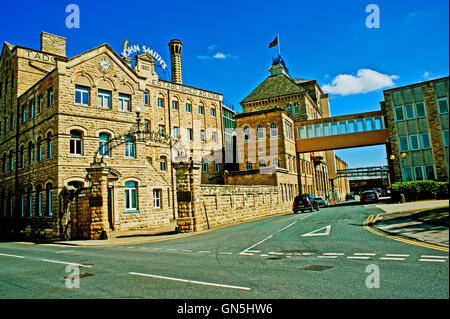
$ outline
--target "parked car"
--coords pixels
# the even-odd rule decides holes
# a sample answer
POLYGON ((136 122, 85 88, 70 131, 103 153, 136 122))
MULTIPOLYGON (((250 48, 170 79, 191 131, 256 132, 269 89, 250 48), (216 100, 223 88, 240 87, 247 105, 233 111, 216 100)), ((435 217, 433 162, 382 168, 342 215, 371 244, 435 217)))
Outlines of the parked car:
POLYGON ((310 210, 312 213, 314 210, 319 211, 319 203, 315 200, 313 195, 309 194, 301 194, 303 195, 299 195, 294 198, 293 206, 293 210, 294 214, 298 213, 299 211, 302 212, 306 210, 310 210))
POLYGON ((318 197, 314 199, 316 200, 314 201, 317 201, 319 205, 320 206, 325 207, 329 204, 327 204, 327 200, 323 197, 318 197))
POLYGON ((346 200, 354 200, 355 198, 355 197, 354 193, 348 193, 346 196, 346 200))
POLYGON ((369 191, 364 191, 361 193, 360 200, 361 203, 366 202, 372 201, 377 202, 378 202, 379 198, 378 192, 374 190, 367 190, 369 191))

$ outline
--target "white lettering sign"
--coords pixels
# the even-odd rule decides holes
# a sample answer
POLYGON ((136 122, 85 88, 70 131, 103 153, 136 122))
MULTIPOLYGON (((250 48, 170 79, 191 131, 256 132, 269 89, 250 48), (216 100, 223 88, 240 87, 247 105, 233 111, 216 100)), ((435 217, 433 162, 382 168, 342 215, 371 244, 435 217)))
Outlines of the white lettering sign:
POLYGON ((139 53, 137 52, 147 53, 151 55, 160 65, 164 70, 167 66, 166 63, 158 53, 149 47, 145 45, 139 46, 141 45, 136 44, 135 45, 131 45, 126 48, 122 53, 123 57, 128 57, 132 54, 139 53))

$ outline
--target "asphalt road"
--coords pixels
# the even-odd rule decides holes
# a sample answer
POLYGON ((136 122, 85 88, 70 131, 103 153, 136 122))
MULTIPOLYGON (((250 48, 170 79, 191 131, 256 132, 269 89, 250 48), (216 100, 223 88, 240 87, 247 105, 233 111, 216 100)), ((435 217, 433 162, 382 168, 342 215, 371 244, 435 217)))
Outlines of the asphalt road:
POLYGON ((250 299, 365 298, 449 298, 449 282, 448 253, 393 240, 369 232, 362 225, 370 215, 380 212, 374 204, 321 208, 319 212, 277 216, 226 227, 196 235, 177 239, 143 244, 108 247, 87 247, 24 243, 0 242, 0 298, 155 298, 185 299, 229 298, 250 299), (81 274, 79 280, 71 278, 77 271, 81 274))

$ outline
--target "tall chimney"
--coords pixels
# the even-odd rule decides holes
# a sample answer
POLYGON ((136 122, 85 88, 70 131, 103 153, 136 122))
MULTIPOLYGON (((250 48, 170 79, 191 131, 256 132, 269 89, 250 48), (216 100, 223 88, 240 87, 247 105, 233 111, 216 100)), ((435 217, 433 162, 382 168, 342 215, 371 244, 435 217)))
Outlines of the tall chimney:
POLYGON ((64 56, 66 55, 66 38, 48 33, 46 32, 41 32, 40 45, 40 50, 44 52, 57 55, 64 56))
POLYGON ((181 59, 181 55, 182 43, 180 40, 176 39, 172 39, 169 43, 168 45, 170 50, 171 62, 171 75, 172 81, 173 83, 182 84, 182 76, 181 59))

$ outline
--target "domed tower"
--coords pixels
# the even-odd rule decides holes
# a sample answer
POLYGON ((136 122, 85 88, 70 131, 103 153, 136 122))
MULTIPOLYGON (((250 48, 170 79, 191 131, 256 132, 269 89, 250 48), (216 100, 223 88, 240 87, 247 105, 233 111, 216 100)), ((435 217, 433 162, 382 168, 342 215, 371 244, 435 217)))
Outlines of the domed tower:
POLYGON ((182 84, 182 76, 181 59, 181 55, 182 43, 179 39, 174 39, 170 41, 168 45, 170 50, 171 62, 171 78, 173 83, 182 84))

